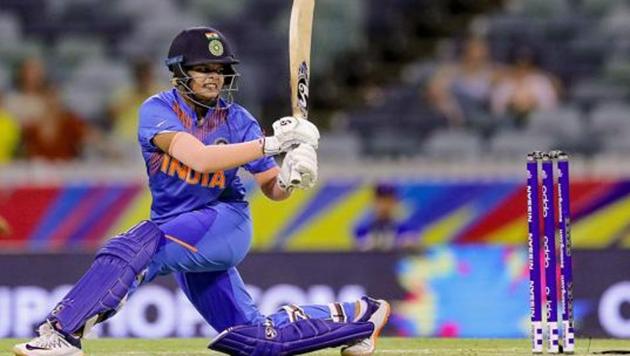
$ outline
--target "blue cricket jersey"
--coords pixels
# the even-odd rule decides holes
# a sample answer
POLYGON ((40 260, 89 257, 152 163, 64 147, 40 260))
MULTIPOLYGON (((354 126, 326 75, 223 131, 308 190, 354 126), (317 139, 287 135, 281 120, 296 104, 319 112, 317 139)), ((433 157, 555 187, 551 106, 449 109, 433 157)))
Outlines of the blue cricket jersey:
MULTIPOLYGON (((203 121, 197 122, 194 109, 185 102, 175 88, 153 95, 143 103, 139 111, 139 125, 138 138, 147 170, 152 198, 151 219, 159 224, 182 213, 202 208, 216 201, 244 201, 245 190, 237 174, 238 168, 202 174, 191 169, 154 145, 152 140, 155 135, 164 132, 188 132, 207 145, 212 144, 229 144, 250 141, 262 137, 262 131, 256 119, 240 105, 234 103, 226 110, 209 110, 203 121)), ((272 157, 264 157, 241 166, 253 174, 263 172, 277 165, 272 157)))

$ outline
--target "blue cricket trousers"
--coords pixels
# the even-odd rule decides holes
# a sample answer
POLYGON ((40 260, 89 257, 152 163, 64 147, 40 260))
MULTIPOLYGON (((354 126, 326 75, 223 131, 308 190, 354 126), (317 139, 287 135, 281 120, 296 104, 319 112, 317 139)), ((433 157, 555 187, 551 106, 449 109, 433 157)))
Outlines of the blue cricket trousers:
MULTIPOLYGON (((150 264, 144 283, 149 282, 157 276, 173 273, 179 285, 196 309, 213 328, 219 332, 233 325, 262 323, 265 318, 256 307, 239 274, 236 267, 245 257, 251 245, 253 230, 247 202, 215 202, 206 208, 182 214, 160 225, 160 229, 167 235, 150 264)), ((331 311, 328 305, 301 306, 305 313, 312 318, 331 318, 331 311)), ((279 326, 289 321, 287 313, 280 311, 269 316, 273 320, 275 325, 279 326)), ((354 316, 354 303, 341 303, 347 315, 354 316)))

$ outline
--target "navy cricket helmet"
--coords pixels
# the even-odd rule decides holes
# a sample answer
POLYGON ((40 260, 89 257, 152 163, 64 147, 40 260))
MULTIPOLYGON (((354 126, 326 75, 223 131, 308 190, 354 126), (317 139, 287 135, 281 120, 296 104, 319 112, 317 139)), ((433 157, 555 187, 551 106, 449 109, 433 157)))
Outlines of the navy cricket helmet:
POLYGON ((173 74, 173 83, 178 90, 196 104, 205 107, 214 107, 216 103, 206 104, 196 97, 190 86, 191 77, 187 74, 187 70, 192 66, 211 63, 216 64, 223 64, 224 69, 222 73, 225 79, 225 84, 221 91, 221 97, 228 107, 233 101, 232 93, 238 91, 237 80, 239 75, 234 66, 239 62, 229 43, 223 34, 211 27, 194 27, 183 30, 173 39, 168 52, 168 56, 165 62, 168 68, 173 74))
POLYGON ((227 67, 240 63, 225 36, 215 29, 208 27, 195 27, 181 31, 173 40, 169 49, 166 64, 171 71, 175 71, 175 65, 179 64, 183 67, 188 67, 200 64, 211 63, 218 63, 227 65, 227 67))

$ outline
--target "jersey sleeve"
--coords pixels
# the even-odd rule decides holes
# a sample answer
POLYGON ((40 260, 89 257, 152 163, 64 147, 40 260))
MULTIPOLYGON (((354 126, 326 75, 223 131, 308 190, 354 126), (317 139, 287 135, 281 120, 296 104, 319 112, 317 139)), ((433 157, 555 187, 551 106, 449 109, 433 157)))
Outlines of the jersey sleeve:
MULTIPOLYGON (((270 169, 277 166, 277 165, 273 157, 264 157, 257 160, 249 162, 243 166, 246 170, 253 174, 261 173, 270 169)), ((253 120, 249 125, 249 127, 245 130, 245 134, 242 142, 256 140, 264 136, 260 127, 257 121, 253 120)))
POLYGON ((158 99, 150 99, 143 104, 139 110, 138 140, 143 148, 150 151, 159 149, 152 143, 153 137, 157 134, 163 132, 174 132, 185 131, 183 126, 172 109, 165 103, 158 99))

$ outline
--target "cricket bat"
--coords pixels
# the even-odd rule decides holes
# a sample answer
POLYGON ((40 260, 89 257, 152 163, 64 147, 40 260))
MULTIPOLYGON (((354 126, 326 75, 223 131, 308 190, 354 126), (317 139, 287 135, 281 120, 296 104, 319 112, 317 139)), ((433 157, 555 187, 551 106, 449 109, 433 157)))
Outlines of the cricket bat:
MULTIPOLYGON (((299 118, 308 119, 309 84, 311 43, 313 19, 315 0, 293 0, 290 20, 289 37, 289 57, 291 97, 292 115, 299 118)), ((290 179, 292 183, 297 184, 302 180, 298 172, 292 172, 290 179)))

